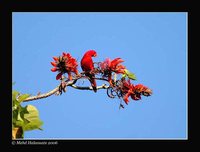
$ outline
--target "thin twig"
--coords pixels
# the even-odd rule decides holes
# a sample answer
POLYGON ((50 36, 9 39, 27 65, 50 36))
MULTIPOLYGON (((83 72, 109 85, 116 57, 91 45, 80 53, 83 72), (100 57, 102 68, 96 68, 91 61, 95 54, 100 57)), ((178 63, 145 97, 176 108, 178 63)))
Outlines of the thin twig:
MULTIPOLYGON (((72 87, 76 89, 83 90, 92 90, 94 89, 90 86, 91 87, 85 87, 77 86, 73 84, 74 85, 69 85, 72 87)), ((104 84, 100 86, 97 86, 97 90, 102 89, 108 89, 106 88, 110 87, 105 84, 104 84)))

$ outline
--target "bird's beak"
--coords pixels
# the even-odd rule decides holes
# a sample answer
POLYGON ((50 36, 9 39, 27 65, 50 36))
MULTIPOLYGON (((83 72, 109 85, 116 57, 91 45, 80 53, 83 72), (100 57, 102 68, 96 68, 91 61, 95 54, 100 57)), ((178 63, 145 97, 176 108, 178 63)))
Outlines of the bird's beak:
POLYGON ((95 57, 98 55, 96 54, 92 55, 95 57))

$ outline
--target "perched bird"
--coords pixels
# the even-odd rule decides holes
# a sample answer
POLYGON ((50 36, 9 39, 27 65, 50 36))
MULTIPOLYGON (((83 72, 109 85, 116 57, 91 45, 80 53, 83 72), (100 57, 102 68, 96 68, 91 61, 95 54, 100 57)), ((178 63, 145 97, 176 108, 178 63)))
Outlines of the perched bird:
POLYGON ((96 57, 97 55, 96 51, 94 50, 88 50, 84 55, 82 59, 81 60, 81 67, 84 72, 85 72, 85 76, 87 76, 88 77, 94 91, 95 92, 97 92, 97 88, 95 78, 94 80, 95 74, 92 73, 92 72, 94 69, 94 64, 92 58, 92 57, 96 57))

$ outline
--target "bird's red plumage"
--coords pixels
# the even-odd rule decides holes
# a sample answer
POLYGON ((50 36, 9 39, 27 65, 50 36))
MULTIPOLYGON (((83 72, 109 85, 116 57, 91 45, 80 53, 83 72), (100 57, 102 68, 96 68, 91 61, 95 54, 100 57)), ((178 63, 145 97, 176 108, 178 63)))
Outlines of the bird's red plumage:
POLYGON ((96 86, 96 82, 94 78, 92 78, 96 76, 95 75, 90 73, 93 69, 94 71, 94 64, 92 58, 93 57, 97 56, 97 55, 96 51, 92 50, 88 50, 84 55, 81 61, 81 66, 82 70, 86 73, 84 74, 89 77, 89 81, 90 81, 94 91, 96 92, 97 90, 96 86))
POLYGON ((89 71, 93 70, 94 68, 93 61, 91 57, 90 56, 86 56, 82 58, 81 63, 82 70, 86 72, 89 71))

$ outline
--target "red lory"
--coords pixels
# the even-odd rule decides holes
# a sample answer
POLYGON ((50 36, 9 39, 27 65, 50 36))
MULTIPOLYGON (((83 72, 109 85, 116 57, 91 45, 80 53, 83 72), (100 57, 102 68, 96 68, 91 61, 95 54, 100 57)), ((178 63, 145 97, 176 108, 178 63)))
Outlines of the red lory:
POLYGON ((84 72, 85 72, 85 76, 87 76, 88 77, 92 87, 95 93, 96 92, 97 92, 96 80, 94 78, 95 76, 96 75, 91 72, 94 70, 94 64, 92 58, 92 57, 96 57, 97 55, 96 51, 94 50, 88 50, 84 55, 82 59, 81 60, 81 67, 84 72))

